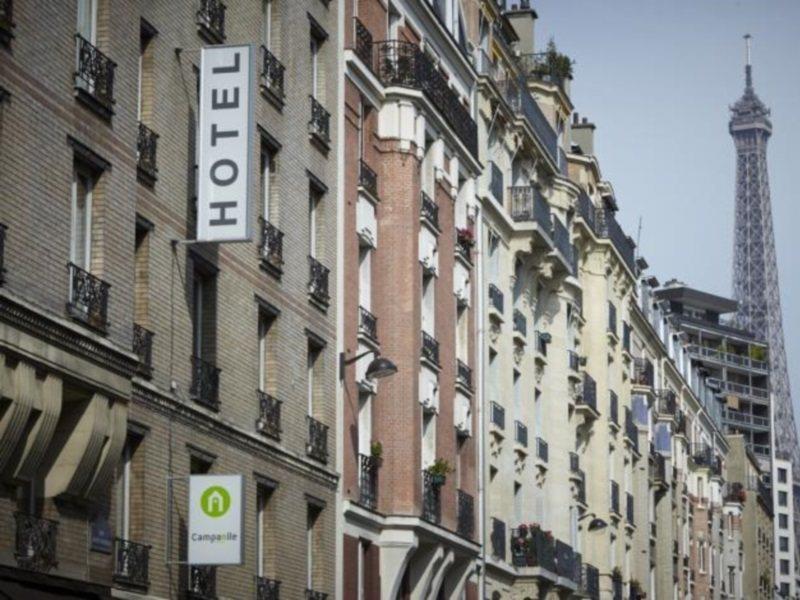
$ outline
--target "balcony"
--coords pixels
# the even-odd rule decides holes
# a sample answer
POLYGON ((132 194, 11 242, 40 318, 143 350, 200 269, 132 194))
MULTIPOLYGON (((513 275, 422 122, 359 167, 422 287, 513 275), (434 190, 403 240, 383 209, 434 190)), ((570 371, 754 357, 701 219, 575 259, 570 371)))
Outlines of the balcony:
POLYGON ((577 216, 582 219, 593 233, 597 234, 596 209, 592 201, 584 191, 581 191, 577 201, 577 216))
POLYGON ((631 527, 635 526, 634 515, 634 499, 632 494, 626 492, 626 523, 631 527))
POLYGON ((430 58, 422 52, 417 44, 396 40, 373 42, 373 48, 377 48, 377 77, 385 87, 403 87, 419 90, 433 105, 452 129, 458 138, 473 156, 478 156, 477 126, 466 107, 462 104, 460 96, 451 88, 447 80, 430 58))
POLYGON ((617 515, 621 515, 620 508, 620 500, 619 487, 618 483, 614 481, 610 481, 610 508, 611 512, 617 515))
POLYGON ((728 502, 744 503, 746 499, 746 492, 745 488, 743 484, 739 482, 732 482, 727 488, 724 500, 728 502))
POLYGON ((755 399, 762 402, 766 402, 769 398, 769 390, 765 388, 761 388, 745 384, 710 377, 706 380, 709 385, 723 392, 730 392, 734 394, 745 396, 755 399))
POLYGON ((275 440, 279 440, 282 431, 281 426, 281 409, 282 401, 262 391, 258 390, 256 393, 259 404, 259 416, 256 426, 258 432, 275 440))
POLYGON ((311 115, 308 124, 309 132, 312 138, 327 148, 330 144, 330 114, 322 105, 319 101, 312 96, 309 96, 311 103, 311 115))
POLYGON ((504 188, 503 181, 503 173, 496 163, 489 161, 489 174, 490 178, 489 183, 489 190, 497 203, 501 206, 503 206, 503 192, 504 188))
POLYGON ((118 538, 115 541, 115 556, 113 577, 114 581, 125 585, 142 589, 146 589, 149 584, 149 556, 150 546, 118 538))
POLYGON ((540 230, 550 235, 552 225, 550 209, 548 204, 537 188, 530 186, 515 186, 509 188, 509 192, 511 201, 511 217, 516 222, 534 222, 540 230))
POLYGON ((490 537, 492 556, 502 561, 506 560, 507 553, 506 534, 506 526, 505 522, 495 518, 491 518, 492 525, 490 537))
POLYGON ((305 600, 327 600, 329 594, 309 589, 306 589, 305 596, 305 600))
POLYGON ((671 418, 675 416, 677 411, 677 397, 674 391, 667 389, 661 389, 656 392, 657 399, 656 406, 657 412, 660 417, 665 416, 671 418))
POLYGON ((692 344, 687 347, 688 352, 692 355, 711 361, 730 366, 742 368, 748 370, 768 371, 769 367, 768 362, 759 360, 753 359, 746 355, 725 352, 719 349, 692 344))
POLYGON ((200 8, 197 12, 196 19, 200 34, 210 43, 221 43, 225 41, 225 31, 226 5, 219 0, 200 0, 200 8))
POLYGON ((373 36, 363 23, 356 17, 354 17, 354 53, 368 69, 372 70, 373 66, 373 36))
POLYGON ((577 404, 579 406, 584 406, 590 408, 593 412, 598 413, 597 404, 597 389, 596 382, 588 373, 584 372, 583 377, 583 383, 581 393, 578 397, 577 404))
POLYGON ((615 219, 613 210, 605 208, 597 210, 597 223, 598 231, 601 236, 609 239, 620 255, 624 263, 635 277, 637 273, 635 262, 635 243, 624 232, 621 227, 615 219))
POLYGON ((553 216, 552 221, 552 237, 556 251, 560 254, 564 262, 573 276, 576 273, 572 271, 574 261, 573 248, 570 237, 570 233, 558 217, 553 216))
POLYGON ((216 566, 201 566, 189 565, 189 579, 186 597, 192 600, 217 600, 216 585, 216 579, 217 577, 216 566))
POLYGON ((190 395, 194 401, 216 412, 219 408, 219 379, 220 369, 196 356, 192 356, 192 374, 190 390, 190 395))
POLYGON ((280 588, 281 582, 277 580, 265 578, 267 577, 255 576, 256 594, 256 600, 280 600, 280 588))
POLYGON ((15 25, 13 21, 13 0, 0 0, 0 42, 7 47, 14 36, 13 31, 15 25))
POLYGON ((307 415, 308 436, 306 446, 306 454, 310 457, 321 462, 326 463, 328 459, 328 426, 307 415))
POLYGON ((711 468, 714 462, 714 453, 711 447, 702 443, 697 443, 691 445, 691 452, 690 456, 693 463, 699 467, 706 467, 711 468))
POLYGON ((359 503, 363 506, 372 510, 377 509, 378 489, 378 480, 379 460, 376 456, 359 454, 359 462, 360 466, 359 475, 359 503))
POLYGON ((440 365, 439 358, 439 343, 433 336, 422 330, 422 339, 421 358, 438 367, 440 365))
POLYGON ((472 539, 474 532, 475 515, 474 512, 474 498, 469 494, 459 489, 457 492, 457 533, 463 537, 468 539, 472 539))
POLYGON ((312 301, 324 307, 328 306, 330 301, 329 288, 329 269, 313 257, 309 256, 309 277, 308 290, 310 298, 312 301))
POLYGON ((157 179, 157 143, 159 136, 142 122, 139 122, 138 126, 137 147, 137 172, 140 178, 150 185, 157 179))
POLYGON ((374 198, 378 199, 378 177, 375 171, 362 159, 359 162, 359 186, 370 194, 374 198))
POLYGON ((150 378, 152 374, 152 348, 154 333, 137 324, 133 324, 133 351, 138 357, 138 366, 137 371, 139 375, 146 378, 150 378))
POLYGON ((472 260, 472 249, 474 245, 474 237, 471 229, 464 227, 466 228, 456 228, 455 237, 456 241, 455 248, 455 254, 471 264, 472 260))
POLYGON ((600 596, 599 570, 591 564, 583 563, 582 570, 581 584, 578 588, 583 596, 592 600, 599 600, 600 596))
POLYGON ((558 164, 558 137, 555 131, 530 93, 524 80, 515 81, 508 81, 505 87, 506 99, 508 103, 516 113, 527 120, 545 151, 550 158, 553 164, 558 164))
POLYGON ((619 405, 618 398, 617 394, 613 391, 609 391, 609 422, 618 429, 619 425, 619 420, 618 413, 619 405))
POLYGON ((456 379, 456 383, 468 390, 472 390, 472 370, 467 364, 459 359, 457 359, 456 379))
POLYGON ((438 525, 441 520, 441 488, 443 484, 442 480, 433 475, 427 470, 423 470, 422 475, 423 481, 422 518, 431 523, 438 525))
POLYGON ((519 334, 524 339, 527 335, 527 323, 526 318, 522 312, 516 309, 515 309, 513 313, 513 331, 519 334))
POLYGON ((518 421, 515 421, 515 442, 523 448, 527 448, 528 444, 528 430, 526 426, 522 423, 518 421))
POLYGON ((275 102, 279 107, 283 105, 284 99, 284 81, 285 67, 265 46, 261 46, 261 90, 267 97, 275 102))
POLYGON ((502 431, 505 427, 505 411, 503 407, 497 403, 491 400, 490 405, 490 422, 502 431))
POLYGON ((421 194, 421 201, 420 218, 428 222, 433 228, 439 230, 438 210, 438 206, 429 195, 423 191, 421 194))
POLYGON ((107 316, 107 310, 110 285, 101 280, 73 263, 68 263, 69 275, 69 300, 67 307, 69 315, 101 333, 105 333, 108 325, 107 316))
POLYGON ((724 420, 738 424, 743 424, 764 429, 768 429, 770 425, 769 421, 769 417, 755 415, 730 409, 723 409, 723 418, 724 420))
POLYGON ((4 257, 5 241, 7 233, 7 226, 1 223, 0 224, 0 286, 4 283, 5 270, 4 263, 4 257))
POLYGON ((640 386, 653 388, 654 384, 654 368, 652 362, 646 358, 634 358, 632 384, 635 386, 640 386))
POLYGON ((47 572, 58 565, 56 547, 58 522, 19 512, 15 512, 14 516, 16 525, 15 548, 14 556, 19 567, 24 569, 41 572, 47 572))
POLYGON ((544 464, 548 463, 549 458, 549 454, 548 445, 546 441, 539 437, 536 437, 536 457, 544 464))
POLYGON ((114 77, 116 64, 97 48, 77 33, 75 34, 77 62, 74 78, 74 85, 79 97, 102 116, 108 119, 113 113, 114 99, 113 95, 114 77))
POLYGON ((502 292, 493 284, 489 284, 488 288, 489 296, 490 308, 495 310, 502 317, 504 306, 504 297, 502 292))
POLYGON ((580 580, 580 554, 577 554, 570 545, 560 540, 555 540, 554 548, 556 572, 559 576, 567 580, 572 581, 577 584, 580 580))
POLYGON ((511 542, 512 562, 515 567, 540 567, 556 573, 555 543, 552 535, 549 531, 545 531, 535 525, 531 527, 521 525, 511 531, 511 542))
POLYGON ((259 248, 262 266, 267 270, 278 276, 282 273, 282 268, 284 263, 283 256, 283 241, 284 233, 268 221, 262 219, 261 225, 261 242, 259 248))
POLYGON ((364 307, 359 307, 359 332, 372 342, 377 343, 378 339, 377 332, 377 317, 364 307))

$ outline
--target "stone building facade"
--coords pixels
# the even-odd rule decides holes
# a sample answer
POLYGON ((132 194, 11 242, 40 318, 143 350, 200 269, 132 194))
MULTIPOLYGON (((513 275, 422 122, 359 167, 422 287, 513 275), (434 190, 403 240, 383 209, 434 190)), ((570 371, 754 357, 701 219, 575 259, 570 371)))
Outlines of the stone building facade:
POLYGON ((32 597, 68 596, 70 589, 134 597, 269 597, 279 587, 282 597, 323 597, 335 594, 336 457, 337 137, 338 2, 266 2, 79 0, 72 2, 14 2, 0 67, 3 88, 0 221, 6 226, 0 334, 3 490, 0 506, 1 585, 32 597), (254 144, 260 157, 252 171, 252 220, 258 224, 251 243, 194 244, 199 49, 206 44, 258 43, 254 144), (244 478, 245 559, 241 567, 186 567, 187 475, 241 473, 244 478))

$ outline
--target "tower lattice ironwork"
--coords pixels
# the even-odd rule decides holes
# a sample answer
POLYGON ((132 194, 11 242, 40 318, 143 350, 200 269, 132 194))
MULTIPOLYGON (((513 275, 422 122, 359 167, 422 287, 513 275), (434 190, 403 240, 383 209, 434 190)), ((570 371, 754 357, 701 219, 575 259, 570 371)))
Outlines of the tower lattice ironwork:
POLYGON ((793 461, 795 482, 800 480, 800 456, 785 353, 779 285, 767 167, 767 144, 772 132, 769 110, 756 94, 753 87, 750 54, 750 36, 745 36, 747 41, 746 84, 743 96, 730 108, 731 114, 729 129, 736 148, 736 198, 733 277, 733 294, 739 303, 738 324, 769 343, 770 381, 774 429, 773 436, 776 456, 793 461))

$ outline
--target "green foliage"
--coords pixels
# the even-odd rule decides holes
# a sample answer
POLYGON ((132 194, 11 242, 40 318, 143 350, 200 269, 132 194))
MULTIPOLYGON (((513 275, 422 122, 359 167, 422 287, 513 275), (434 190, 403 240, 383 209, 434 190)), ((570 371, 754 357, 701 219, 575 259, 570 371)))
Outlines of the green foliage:
POLYGON ((442 458, 437 458, 427 469, 428 473, 432 475, 445 477, 449 474, 454 472, 454 468, 450 465, 448 461, 442 458))
POLYGON ((371 455, 373 458, 380 459, 383 451, 382 445, 380 441, 374 441, 371 443, 370 450, 371 455))
POLYGON ((552 37, 548 43, 547 48, 544 54, 543 67, 542 71, 556 79, 571 79, 573 76, 573 61, 566 55, 559 52, 552 37))

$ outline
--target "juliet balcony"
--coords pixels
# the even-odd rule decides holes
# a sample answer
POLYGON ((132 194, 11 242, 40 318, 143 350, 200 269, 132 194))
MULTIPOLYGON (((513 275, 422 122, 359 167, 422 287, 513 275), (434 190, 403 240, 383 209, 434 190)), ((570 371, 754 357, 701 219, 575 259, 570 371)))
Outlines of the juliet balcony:
POLYGON ((276 440, 279 440, 282 432, 281 423, 281 409, 282 401, 258 389, 256 393, 259 406, 259 415, 256 424, 256 428, 259 433, 276 440))
POLYGON ((115 582, 120 583, 126 586, 145 590, 149 585, 149 558, 150 546, 118 538, 115 541, 115 556, 113 578, 115 582))
POLYGON ((187 599, 192 600, 217 600, 217 573, 216 566, 208 566, 190 565, 186 594, 187 599))
POLYGON ((110 285, 87 271, 72 263, 68 263, 69 275, 69 300, 67 306, 70 316, 77 320, 102 333, 107 330, 108 322, 107 318, 109 293, 110 285))
POLYGON ((376 62, 372 69, 384 87, 403 87, 420 91, 441 115, 454 132, 456 136, 471 154, 477 157, 478 153, 477 126, 468 109, 463 105, 459 96, 450 86, 447 80, 430 58, 422 52, 417 44, 396 40, 374 42, 372 46, 373 51, 371 55, 376 62))
POLYGON ((103 117, 109 118, 113 115, 114 95, 114 79, 116 64, 95 46, 78 34, 75 34, 77 59, 76 70, 74 76, 74 85, 78 98, 103 117))
POLYGON ((359 307, 359 333, 365 337, 370 341, 377 344, 378 340, 377 331, 377 317, 364 307, 359 307))
POLYGON ((330 144, 331 140, 330 135, 330 114, 316 98, 309 96, 310 100, 311 110, 310 119, 308 123, 309 135, 315 140, 327 148, 330 144))
POLYGON ((272 52, 265 47, 261 45, 261 89, 263 94, 277 105, 282 107, 284 100, 284 81, 285 67, 275 56, 272 52))
POLYGON ((192 356, 192 375, 190 391, 190 395, 195 402, 215 411, 219 410, 219 377, 221 370, 211 363, 204 360, 196 356, 192 356))
POLYGON ((210 43, 215 44, 223 43, 226 37, 225 30, 226 12, 227 8, 225 4, 219 0, 200 0, 200 7, 196 14, 196 21, 198 28, 198 32, 204 39, 210 43))
POLYGON ((157 178, 158 169, 157 166, 157 144, 159 136, 147 126, 140 121, 138 126, 137 147, 137 173, 141 181, 142 180, 151 186, 157 178))
POLYGON ((359 503, 363 506, 372 510, 376 510, 378 497, 378 475, 380 458, 370 455, 359 454, 359 503))
POLYGON ((306 416, 307 421, 308 435, 306 443, 306 452, 308 456, 326 464, 328 457, 328 426, 310 416, 306 416))
POLYGON ((326 267, 314 257, 309 256, 309 274, 308 291, 310 299, 317 304, 327 308, 330 302, 329 285, 329 269, 326 267))
POLYGON ((275 275, 280 276, 284 262, 283 257, 283 241, 284 233, 274 225, 267 220, 261 219, 261 239, 259 249, 262 267, 275 275))
POLYGON ((440 365, 439 358, 439 343, 433 336, 422 330, 422 337, 421 358, 438 367, 440 365))
POLYGON ((20 568, 45 573, 57 566, 57 544, 58 522, 17 511, 14 515, 16 525, 15 546, 14 556, 20 568))
POLYGON ((532 222, 536 224, 538 230, 543 233, 545 238, 549 240, 551 233, 552 224, 550 209, 548 204, 538 189, 532 186, 513 186, 508 189, 511 202, 511 216, 514 221, 519 223, 524 222, 532 222))
POLYGON ((154 333, 137 324, 133 324, 133 350, 138 358, 138 366, 137 370, 138 374, 146 378, 152 377, 152 350, 154 333))
POLYGON ((632 378, 632 384, 635 386, 647 387, 652 389, 654 385, 654 369, 653 364, 648 358, 634 358, 632 378))
POLYGON ((280 589, 281 581, 260 576, 255 576, 256 594, 256 600, 280 600, 280 589))
POLYGON ((473 538, 475 521, 474 500, 473 496, 459 489, 457 493, 457 533, 463 537, 469 539, 473 538))
POLYGON ((422 490, 422 518, 431 523, 438 525, 441 521, 441 489, 443 482, 427 470, 422 470, 423 485, 422 490))

